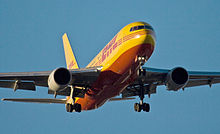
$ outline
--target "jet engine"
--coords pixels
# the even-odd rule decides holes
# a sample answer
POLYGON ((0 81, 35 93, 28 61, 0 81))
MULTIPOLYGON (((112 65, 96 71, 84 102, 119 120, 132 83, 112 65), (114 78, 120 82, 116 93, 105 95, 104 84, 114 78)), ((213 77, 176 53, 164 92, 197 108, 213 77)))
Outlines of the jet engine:
POLYGON ((179 67, 177 67, 173 69, 167 74, 166 82, 167 90, 172 91, 176 91, 182 88, 187 84, 189 80, 189 76, 187 70, 183 69, 185 68, 179 67))
POLYGON ((49 76, 48 81, 48 86, 50 90, 55 91, 61 90, 67 87, 71 80, 72 80, 72 76, 69 70, 65 68, 58 68, 54 70, 53 70, 49 76))

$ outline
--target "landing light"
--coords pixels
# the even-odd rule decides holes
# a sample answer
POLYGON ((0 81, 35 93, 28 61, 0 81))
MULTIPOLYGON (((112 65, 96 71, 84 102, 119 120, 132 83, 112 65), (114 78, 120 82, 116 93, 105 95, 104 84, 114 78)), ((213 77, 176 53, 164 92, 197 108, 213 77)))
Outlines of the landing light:
POLYGON ((135 38, 140 38, 140 35, 136 35, 135 38))

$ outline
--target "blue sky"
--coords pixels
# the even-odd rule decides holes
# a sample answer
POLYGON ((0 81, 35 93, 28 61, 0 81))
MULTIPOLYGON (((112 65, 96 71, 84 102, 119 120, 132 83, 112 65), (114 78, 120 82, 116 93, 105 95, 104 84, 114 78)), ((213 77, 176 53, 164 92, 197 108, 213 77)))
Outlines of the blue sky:
MULTIPOLYGON (((220 39, 220 2, 217 0, 186 0, 182 1, 172 0, 114 0, 110 1, 98 0, 87 0, 83 1, 75 0, 39 0, 35 1, 29 0, 13 0, 9 1, 5 0, 0 0, 0 72, 42 71, 56 69, 54 68, 65 66, 64 56, 61 37, 64 32, 67 32, 79 63, 80 67, 85 67, 89 62, 112 38, 120 29, 131 22, 140 21, 144 21, 149 23, 154 27, 157 37, 157 46, 151 58, 144 66, 170 69, 177 66, 182 66, 189 70, 210 71, 220 71, 220 49, 219 45, 220 39)), ((20 134, 27 133, 37 134, 42 133, 79 133, 83 134, 90 133, 98 134, 127 133, 148 133, 193 134, 197 133, 204 134, 210 133, 215 134, 219 133, 220 115, 220 85, 214 85, 211 89, 207 86, 186 89, 185 91, 171 92, 167 91, 164 86, 158 87, 157 94, 145 100, 151 104, 151 113, 136 113, 133 109, 133 104, 139 100, 112 102, 107 103, 102 107, 96 110, 79 113, 69 113, 65 112, 64 105, 44 104, 30 104, 22 103, 0 102, 0 129, 1 133, 16 133, 20 134)), ((23 97, 27 98, 46 97, 52 98, 53 96, 47 94, 47 89, 39 87, 37 92, 19 91, 14 92, 10 89, 0 88, 0 98, 23 97)))

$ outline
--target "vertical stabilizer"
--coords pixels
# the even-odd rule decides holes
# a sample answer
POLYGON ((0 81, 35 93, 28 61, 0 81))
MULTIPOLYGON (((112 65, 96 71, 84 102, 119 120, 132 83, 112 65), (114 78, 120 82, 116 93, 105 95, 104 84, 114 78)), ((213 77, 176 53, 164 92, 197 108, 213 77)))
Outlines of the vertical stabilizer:
POLYGON ((67 69, 77 69, 79 68, 75 57, 71 47, 70 44, 69 40, 68 39, 66 32, 63 36, 62 35, 64 49, 66 62, 67 69))

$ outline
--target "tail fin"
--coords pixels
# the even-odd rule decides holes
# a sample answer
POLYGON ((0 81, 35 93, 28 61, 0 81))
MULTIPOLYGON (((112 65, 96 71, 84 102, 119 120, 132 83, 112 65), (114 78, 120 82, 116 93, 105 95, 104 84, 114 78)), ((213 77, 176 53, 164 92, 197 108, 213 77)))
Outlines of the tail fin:
POLYGON ((79 68, 75 57, 71 47, 70 44, 69 40, 68 39, 66 32, 62 37, 63 41, 63 44, 65 53, 65 57, 66 61, 67 69, 77 69, 79 68))

